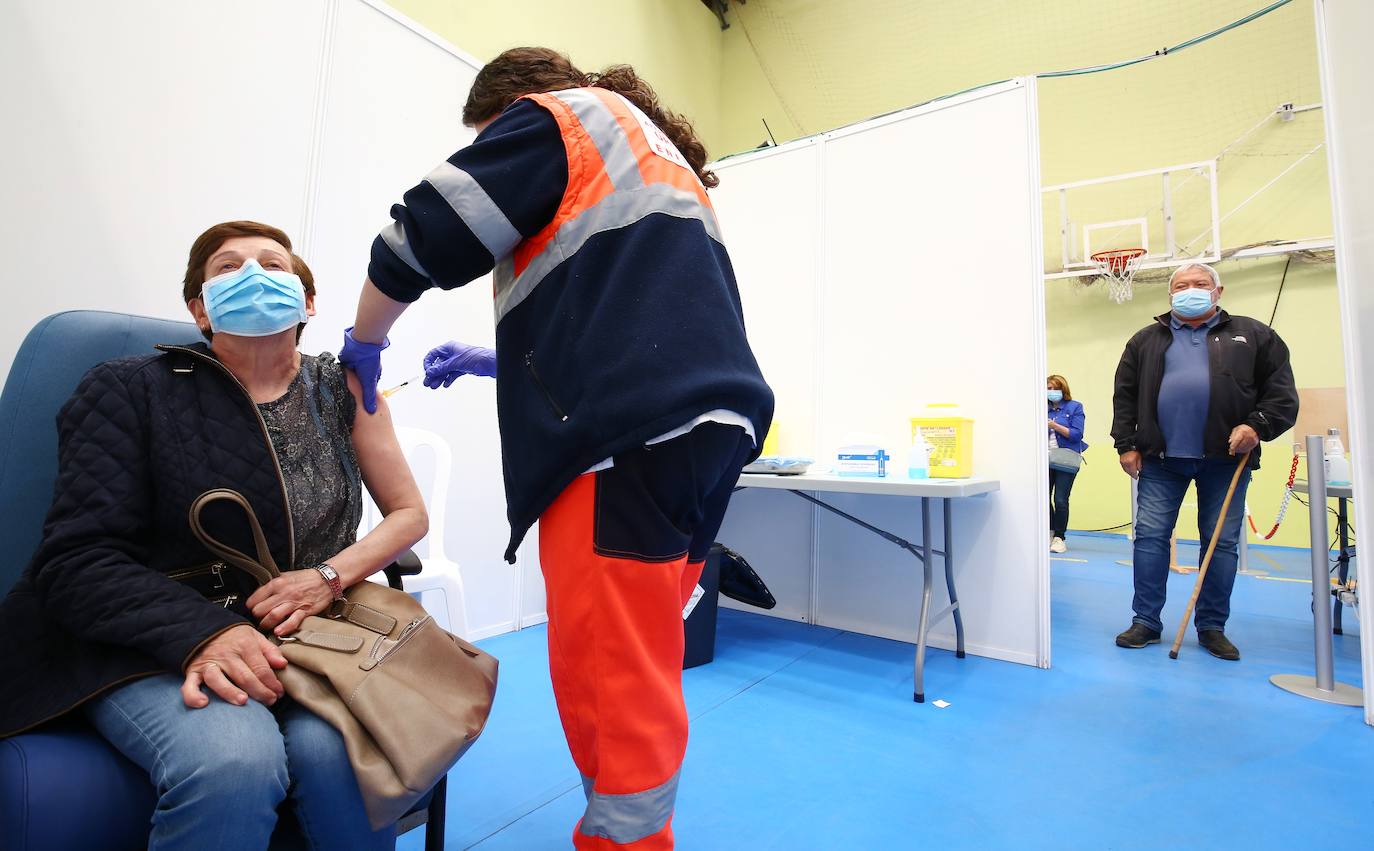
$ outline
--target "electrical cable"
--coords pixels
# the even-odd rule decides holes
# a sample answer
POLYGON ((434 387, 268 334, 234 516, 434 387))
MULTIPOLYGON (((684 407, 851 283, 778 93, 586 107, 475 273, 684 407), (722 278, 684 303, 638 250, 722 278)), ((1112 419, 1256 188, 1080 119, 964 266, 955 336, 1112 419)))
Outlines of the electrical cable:
POLYGON ((1070 531, 1078 532, 1106 532, 1128 527, 1129 527, 1133 524, 1130 521, 1112 526, 1096 529, 1074 529, 1070 531))
MULTIPOLYGON (((1293 498, 1305 507, 1310 508, 1310 503, 1306 500, 1294 493, 1293 498)), ((1328 506, 1326 511, 1339 519, 1339 512, 1335 509, 1328 506)), ((1354 526, 1347 521, 1347 526, 1353 534, 1354 531, 1354 526)))
POLYGON ((1212 31, 1185 41, 1171 47, 1166 47, 1151 54, 1120 62, 1052 72, 1044 72, 1034 75, 1038 78, 1050 78, 1082 75, 1120 69, 1169 55, 1207 41, 1259 18, 1288 4, 1292 0, 1278 0, 1265 7, 1212 31))
MULTIPOLYGON (((1042 72, 1031 75, 1038 79, 1079 76, 1120 69, 1167 56, 1208 41, 1232 30, 1254 21, 1289 4, 1293 0, 1276 0, 1262 8, 1211 31, 1146 55, 1119 62, 1056 71, 1042 72)), ((761 56, 754 44, 742 16, 737 16, 746 38, 768 82, 784 111, 797 129, 802 130, 801 124, 782 98, 778 88, 761 56)), ((1009 82, 1012 77, 971 86, 951 93, 938 96, 917 104, 913 104, 853 122, 855 124, 955 97, 987 87, 1009 82)), ((753 149, 723 156, 721 160, 742 154, 751 153, 753 149)))
MULTIPOLYGON (((1038 79, 1078 76, 1116 70, 1167 56, 1203 43, 1260 18, 1289 4, 1293 0, 1276 0, 1267 6, 1211 31, 1146 55, 1118 62, 1033 74, 1038 79)), ((965 93, 989 85, 995 85, 1008 81, 1002 80, 993 83, 982 84, 934 99, 939 100, 965 93)))

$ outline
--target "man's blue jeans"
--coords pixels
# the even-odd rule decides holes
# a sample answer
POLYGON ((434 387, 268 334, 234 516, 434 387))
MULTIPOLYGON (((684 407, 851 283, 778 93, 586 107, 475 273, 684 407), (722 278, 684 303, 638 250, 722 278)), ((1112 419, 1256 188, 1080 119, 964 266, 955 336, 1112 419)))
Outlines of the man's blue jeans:
POLYGON ((256 849, 267 849, 277 818, 277 806, 291 796, 304 838, 311 849, 393 849, 394 826, 372 833, 357 783, 340 734, 326 722, 287 697, 271 708, 251 699, 243 706, 232 705, 211 694, 208 707, 187 709, 180 694, 181 677, 165 674, 131 682, 89 702, 85 712, 99 732, 129 759, 147 771, 159 797, 153 820, 148 849, 256 849))
MULTIPOLYGON (((1164 630, 1160 617, 1166 600, 1170 555, 1170 541, 1189 482, 1196 482, 1198 505, 1198 529, 1203 553, 1209 542, 1238 459, 1190 459, 1145 457, 1138 481, 1134 552, 1134 622, 1156 631, 1164 630)), ((1223 630, 1229 615, 1229 602, 1237 571, 1238 544, 1244 518, 1245 493, 1251 476, 1248 468, 1241 476, 1195 608, 1194 622, 1197 630, 1223 630)))

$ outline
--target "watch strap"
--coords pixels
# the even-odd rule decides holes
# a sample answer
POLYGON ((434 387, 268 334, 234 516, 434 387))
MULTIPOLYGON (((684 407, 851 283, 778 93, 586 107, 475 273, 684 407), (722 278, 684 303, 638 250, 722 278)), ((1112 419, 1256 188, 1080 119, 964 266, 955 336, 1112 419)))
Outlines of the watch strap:
POLYGON ((329 587, 334 600, 340 600, 344 599, 343 587, 338 577, 337 571, 333 567, 327 563, 323 563, 314 567, 314 568, 321 576, 329 587))

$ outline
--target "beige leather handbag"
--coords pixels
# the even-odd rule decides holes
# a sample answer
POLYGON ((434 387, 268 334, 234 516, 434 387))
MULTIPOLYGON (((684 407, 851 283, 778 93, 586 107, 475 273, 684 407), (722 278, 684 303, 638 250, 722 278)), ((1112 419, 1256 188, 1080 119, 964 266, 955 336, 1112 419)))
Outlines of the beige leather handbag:
MULTIPOLYGON (((498 660, 475 646, 441 629, 410 594, 365 580, 346 590, 345 600, 336 602, 324 615, 307 617, 298 631, 278 641, 289 666, 276 673, 289 696, 337 728, 342 735, 374 830, 397 821, 450 769, 482 732, 492 707, 498 674, 498 660)), ((201 494, 191 506, 190 519, 193 532, 216 555, 253 576, 261 586, 280 574, 248 500, 234 490, 218 489, 201 494), (200 524, 203 507, 217 500, 229 500, 245 510, 258 554, 256 560, 212 538, 200 524)))

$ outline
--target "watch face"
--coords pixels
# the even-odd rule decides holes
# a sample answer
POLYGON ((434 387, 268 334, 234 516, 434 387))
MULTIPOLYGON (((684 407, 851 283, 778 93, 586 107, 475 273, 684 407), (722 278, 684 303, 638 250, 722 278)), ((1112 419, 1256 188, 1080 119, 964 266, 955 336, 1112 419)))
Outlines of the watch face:
POLYGON ((338 575, 334 568, 327 564, 322 564, 317 568, 327 579, 334 580, 338 579, 338 575))

